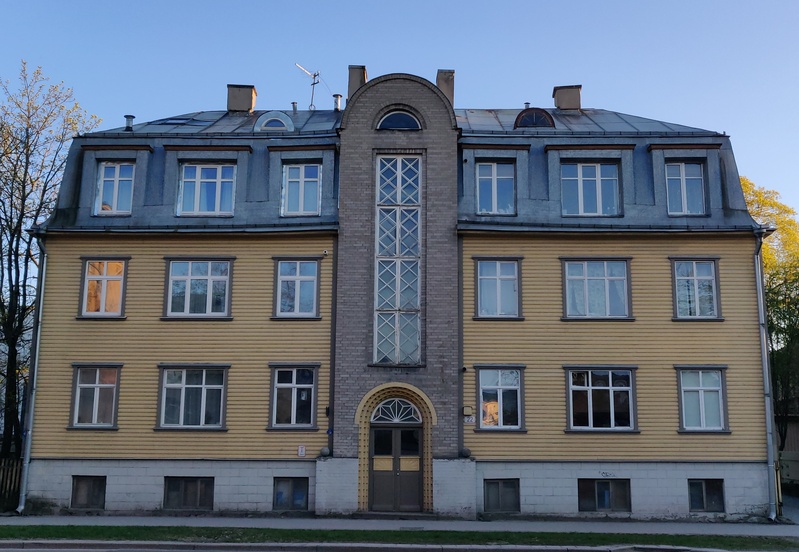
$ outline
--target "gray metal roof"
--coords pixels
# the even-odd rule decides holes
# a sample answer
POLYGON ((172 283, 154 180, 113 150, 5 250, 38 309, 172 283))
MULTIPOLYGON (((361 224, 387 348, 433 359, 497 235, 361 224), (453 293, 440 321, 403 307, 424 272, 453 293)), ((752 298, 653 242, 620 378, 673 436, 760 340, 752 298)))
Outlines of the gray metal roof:
MULTIPOLYGON (((554 127, 513 128, 520 109, 454 109, 458 125, 465 134, 494 133, 533 134, 642 134, 682 134, 719 135, 717 132, 600 109, 562 110, 553 108, 544 110, 554 119, 554 127)), ((186 114, 134 125, 133 134, 151 134, 198 135, 211 134, 280 136, 286 135, 330 133, 338 128, 343 112, 330 110, 299 110, 295 112, 288 110, 282 112, 294 122, 295 131, 279 131, 257 132, 254 128, 259 116, 270 111, 255 111, 251 113, 230 113, 226 111, 205 111, 186 114)), ((125 133, 124 126, 112 129, 91 133, 98 136, 125 133)))

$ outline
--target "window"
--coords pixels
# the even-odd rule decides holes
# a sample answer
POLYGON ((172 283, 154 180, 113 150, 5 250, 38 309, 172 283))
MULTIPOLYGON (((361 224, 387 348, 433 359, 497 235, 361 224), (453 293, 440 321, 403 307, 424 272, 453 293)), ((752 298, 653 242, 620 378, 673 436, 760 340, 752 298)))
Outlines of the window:
POLYGON ((629 430, 633 429, 633 371, 620 369, 568 369, 570 405, 570 429, 588 429, 629 430))
POLYGON ((95 207, 95 215, 122 215, 131 213, 134 172, 134 163, 126 163, 104 162, 99 165, 99 178, 97 195, 95 207))
POLYGON ((375 294, 375 334, 374 361, 381 364, 418 364, 421 359, 420 326, 420 297, 419 288, 421 249, 420 208, 421 159, 417 156, 391 156, 378 159, 376 220, 377 228, 375 294))
POLYGON ((277 301, 278 309, 276 315, 282 317, 312 317, 317 315, 317 282, 318 262, 314 260, 303 261, 283 260, 277 263, 278 269, 277 301))
POLYGON ((484 512, 520 512, 520 502, 519 479, 486 479, 484 482, 484 512))
POLYGON ((602 260, 595 261, 564 261, 565 272, 566 318, 620 318, 629 317, 629 303, 627 277, 627 260, 606 261, 602 260))
POLYGON ((687 367, 678 367, 680 394, 681 420, 681 429, 691 431, 723 431, 727 429, 725 419, 724 369, 703 369, 687 367))
POLYGON ((668 214, 673 215, 706 215, 705 207, 703 169, 702 164, 696 163, 666 163, 666 171, 668 206, 668 214))
POLYGON ((254 132, 289 132, 294 131, 294 125, 292 119, 285 113, 281 111, 269 111, 260 115, 253 126, 254 132))
POLYGON ((482 317, 519 317, 519 309, 518 260, 479 260, 477 264, 478 279, 477 288, 478 301, 477 316, 482 317))
POLYGON ((631 512, 630 483, 629 479, 578 479, 578 511, 612 511, 631 512))
POLYGON ((214 490, 214 477, 164 477, 164 509, 175 510, 213 510, 214 490))
POLYGON ((191 215, 201 216, 216 215, 232 215, 233 211, 235 172, 235 165, 206 165, 186 164, 181 167, 180 195, 178 206, 178 216, 191 215))
POLYGON ((716 280, 716 260, 674 260, 673 264, 676 302, 675 313, 677 318, 698 319, 719 318, 718 300, 716 280))
POLYGON ((223 424, 226 369, 221 368, 163 368, 160 424, 162 427, 222 428, 223 424))
POLYGON ((689 510, 693 512, 724 512, 724 481, 721 479, 688 479, 689 501, 689 510))
POLYGON ((308 478, 304 477, 275 477, 274 483, 273 510, 308 510, 308 478))
POLYGON ((562 209, 563 215, 608 216, 614 216, 620 214, 618 166, 614 164, 581 163, 577 164, 571 163, 561 165, 562 209))
POLYGON ((408 112, 400 111, 394 111, 384 116, 378 124, 377 129, 380 130, 420 130, 421 126, 417 118, 408 112))
POLYGON ((311 426, 314 422, 315 386, 315 368, 283 368, 275 369, 273 375, 274 388, 273 395, 273 427, 294 426, 311 426))
POLYGON ((75 389, 72 420, 72 427, 113 427, 116 423, 117 402, 120 367, 91 367, 84 366, 75 368, 75 389))
POLYGON ((480 429, 520 429, 522 420, 520 395, 521 391, 521 369, 507 369, 479 368, 479 377, 481 414, 480 429))
POLYGON ((284 165, 282 200, 282 216, 311 216, 320 214, 321 174, 321 166, 316 164, 309 164, 305 165, 284 165))
POLYGON ((71 507, 77 509, 99 509, 101 510, 105 508, 106 476, 72 476, 72 486, 71 507))
POLYGON ((507 215, 515 213, 515 200, 514 177, 515 167, 513 163, 477 163, 477 213, 488 215, 507 215))
POLYGON ((546 110, 539 108, 528 108, 523 110, 518 114, 514 124, 514 128, 554 127, 554 121, 551 115, 546 110))
POLYGON ((171 260, 169 264, 169 287, 168 316, 229 316, 230 261, 212 260, 183 261, 171 260))
POLYGON ((84 267, 84 277, 83 296, 81 310, 81 315, 89 317, 123 317, 123 301, 126 266, 126 260, 118 260, 86 260, 84 267))

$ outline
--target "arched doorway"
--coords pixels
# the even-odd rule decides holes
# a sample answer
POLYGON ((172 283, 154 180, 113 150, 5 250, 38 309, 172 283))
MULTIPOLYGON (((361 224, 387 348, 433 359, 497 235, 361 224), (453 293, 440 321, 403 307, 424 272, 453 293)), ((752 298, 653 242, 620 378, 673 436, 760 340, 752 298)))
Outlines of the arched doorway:
MULTIPOLYGON (((355 414, 359 426, 358 467, 359 490, 358 495, 358 508, 363 511, 374 510, 374 487, 374 429, 391 429, 391 447, 390 466, 394 469, 395 438, 399 439, 398 452, 400 466, 402 463, 402 429, 418 430, 418 434, 405 434, 407 451, 418 435, 419 445, 419 477, 421 481, 421 494, 414 511, 433 511, 432 459, 432 442, 433 430, 438 423, 437 414, 431 401, 421 389, 406 383, 390 382, 378 386, 362 397, 355 414), (395 437, 395 429, 399 430, 399 436, 395 437), (390 401, 400 399, 399 403, 390 401)), ((389 433, 379 433, 378 452, 388 452, 389 433)), ((388 454, 382 454, 377 457, 386 472, 389 464, 388 454)), ((402 492, 403 487, 391 486, 391 508, 395 504, 393 497, 394 492, 402 492)), ((378 500, 378 506, 387 505, 388 499, 378 500)), ((405 460, 405 468, 413 464, 413 460, 405 460)), ((397 479, 403 479, 401 469, 400 475, 397 479)))
POLYGON ((373 511, 393 511, 410 512, 422 510, 423 500, 422 486, 423 480, 423 424, 420 412, 410 401, 400 398, 393 398, 382 401, 373 411, 370 422, 369 469, 369 509, 373 511))

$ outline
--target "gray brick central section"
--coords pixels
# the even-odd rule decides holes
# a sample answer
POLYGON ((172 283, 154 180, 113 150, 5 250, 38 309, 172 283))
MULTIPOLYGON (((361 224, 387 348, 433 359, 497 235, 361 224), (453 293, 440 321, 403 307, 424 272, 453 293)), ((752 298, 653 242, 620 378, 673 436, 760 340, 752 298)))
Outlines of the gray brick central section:
POLYGON ((362 398, 378 385, 391 382, 403 382, 419 388, 433 403, 438 419, 437 426, 424 429, 432 432, 433 456, 437 458, 456 458, 459 446, 458 413, 460 390, 457 216, 457 130, 451 105, 438 89, 426 80, 408 75, 386 75, 364 85, 349 99, 342 123, 340 149, 340 226, 337 257, 337 302, 335 348, 335 402, 337 406, 334 421, 333 454, 338 457, 355 457, 358 453, 358 428, 355 411, 362 398), (373 323, 374 309, 376 160, 378 155, 415 154, 422 157, 421 231, 422 235, 421 277, 421 323, 422 367, 373 366, 373 323), (403 109, 415 114, 423 124, 422 131, 375 130, 380 118, 392 109, 403 109))

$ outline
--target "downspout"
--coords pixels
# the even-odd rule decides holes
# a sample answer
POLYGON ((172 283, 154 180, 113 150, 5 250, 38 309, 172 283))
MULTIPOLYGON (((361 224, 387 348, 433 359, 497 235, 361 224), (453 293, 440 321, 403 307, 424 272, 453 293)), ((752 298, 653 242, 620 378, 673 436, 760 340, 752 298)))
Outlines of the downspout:
POLYGON ((761 252, 764 237, 774 229, 768 226, 760 226, 754 230, 756 245, 754 253, 754 260, 756 279, 758 311, 758 321, 760 328, 761 360, 763 378, 766 427, 766 446, 768 471, 767 476, 769 501, 768 518, 774 522, 777 517, 777 500, 774 431, 773 432, 774 422, 772 388, 768 352, 768 332, 766 314, 764 280, 761 252))
POLYGON ((46 277, 47 259, 47 252, 42 237, 44 233, 39 230, 36 235, 37 242, 42 255, 41 273, 37 283, 36 322, 34 328, 34 340, 35 344, 33 357, 31 363, 30 388, 27 413, 24 428, 25 447, 23 453, 23 462, 21 478, 20 495, 19 503, 16 512, 21 515, 25 510, 31 452, 32 433, 34 414, 38 371, 37 367, 39 356, 44 286, 46 277))

